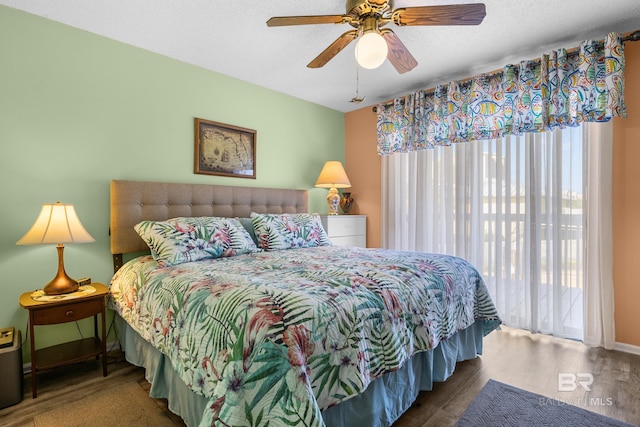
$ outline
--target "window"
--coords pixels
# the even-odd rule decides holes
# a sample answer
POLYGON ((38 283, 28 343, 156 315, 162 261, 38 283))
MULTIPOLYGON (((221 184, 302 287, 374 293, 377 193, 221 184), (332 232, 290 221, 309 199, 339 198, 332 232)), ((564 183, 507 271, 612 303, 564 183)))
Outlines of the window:
POLYGON ((383 246, 393 249, 447 253, 468 259, 481 271, 504 322, 509 325, 575 339, 583 338, 583 295, 585 260, 583 201, 583 135, 582 126, 560 130, 505 137, 501 139, 461 143, 408 153, 398 153, 383 157, 383 222, 387 225, 383 233, 383 246))

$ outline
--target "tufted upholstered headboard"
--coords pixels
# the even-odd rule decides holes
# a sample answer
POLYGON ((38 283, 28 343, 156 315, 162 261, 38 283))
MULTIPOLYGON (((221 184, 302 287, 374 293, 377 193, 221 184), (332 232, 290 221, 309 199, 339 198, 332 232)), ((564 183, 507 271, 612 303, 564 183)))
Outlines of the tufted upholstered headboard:
POLYGON ((251 212, 266 213, 305 213, 308 208, 308 196, 306 190, 207 185, 116 180, 112 180, 110 190, 110 220, 111 252, 114 257, 114 269, 117 270, 122 264, 122 253, 141 252, 148 249, 144 241, 138 236, 133 227, 142 220, 164 220, 181 216, 187 217, 192 216, 249 217, 251 212))

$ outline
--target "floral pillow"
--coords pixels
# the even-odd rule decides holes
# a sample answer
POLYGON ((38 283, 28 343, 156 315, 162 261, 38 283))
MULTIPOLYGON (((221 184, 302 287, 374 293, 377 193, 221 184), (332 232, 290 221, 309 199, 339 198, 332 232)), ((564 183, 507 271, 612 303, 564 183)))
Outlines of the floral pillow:
POLYGON ((251 218, 237 218, 238 220, 247 231, 255 244, 258 245, 258 241, 256 236, 254 227, 251 218))
POLYGON ((265 214, 251 213, 251 218, 255 231, 259 247, 267 251, 270 251, 293 248, 300 248, 322 246, 330 246, 331 242, 326 233, 322 225, 319 214, 265 214))
POLYGON ((133 227, 150 248, 152 256, 160 266, 165 267, 182 263, 214 258, 227 257, 259 251, 246 229, 235 218, 209 217, 180 217, 162 221, 143 221, 133 227))

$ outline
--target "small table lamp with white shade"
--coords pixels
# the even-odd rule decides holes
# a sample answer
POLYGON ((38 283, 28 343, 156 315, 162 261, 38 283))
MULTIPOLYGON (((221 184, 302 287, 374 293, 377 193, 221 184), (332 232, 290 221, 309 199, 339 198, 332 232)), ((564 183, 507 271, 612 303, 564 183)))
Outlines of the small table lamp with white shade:
POLYGON ((316 182, 315 187, 329 188, 329 192, 327 196, 327 202, 329 210, 329 215, 338 215, 338 210, 340 198, 337 188, 350 188, 351 185, 346 173, 340 161, 327 161, 324 166, 316 182))
POLYGON ((86 230, 79 220, 73 205, 57 202, 53 204, 43 204, 40 214, 31 228, 16 244, 21 245, 44 244, 57 244, 58 260, 58 268, 57 275, 43 288, 45 295, 59 295, 77 291, 79 287, 78 282, 68 276, 65 271, 63 255, 64 243, 85 243, 96 241, 86 230))

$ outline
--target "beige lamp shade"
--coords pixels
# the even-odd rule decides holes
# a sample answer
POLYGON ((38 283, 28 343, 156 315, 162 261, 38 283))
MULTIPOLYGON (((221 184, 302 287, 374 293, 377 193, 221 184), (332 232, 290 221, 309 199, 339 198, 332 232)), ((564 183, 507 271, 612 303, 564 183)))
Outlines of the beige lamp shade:
POLYGON ((324 188, 349 188, 351 185, 346 173, 340 161, 327 161, 324 166, 314 186, 324 188))
POLYGON ((96 241, 86 230, 78 218, 73 205, 58 202, 54 204, 44 204, 38 217, 30 229, 16 244, 21 245, 46 244, 57 244, 58 262, 58 270, 56 275, 43 289, 46 295, 57 295, 74 292, 79 288, 77 281, 69 277, 65 272, 63 255, 64 243, 85 243, 96 241))
POLYGON ((327 200, 329 215, 338 215, 338 209, 340 198, 337 188, 349 188, 351 185, 346 173, 340 161, 327 161, 324 166, 314 186, 324 188, 330 188, 326 200, 327 200))
POLYGON ((44 204, 38 217, 30 230, 16 243, 20 245, 43 244, 82 243, 95 242, 95 240, 86 230, 80 221, 76 213, 73 205, 58 202, 54 204, 44 204))

